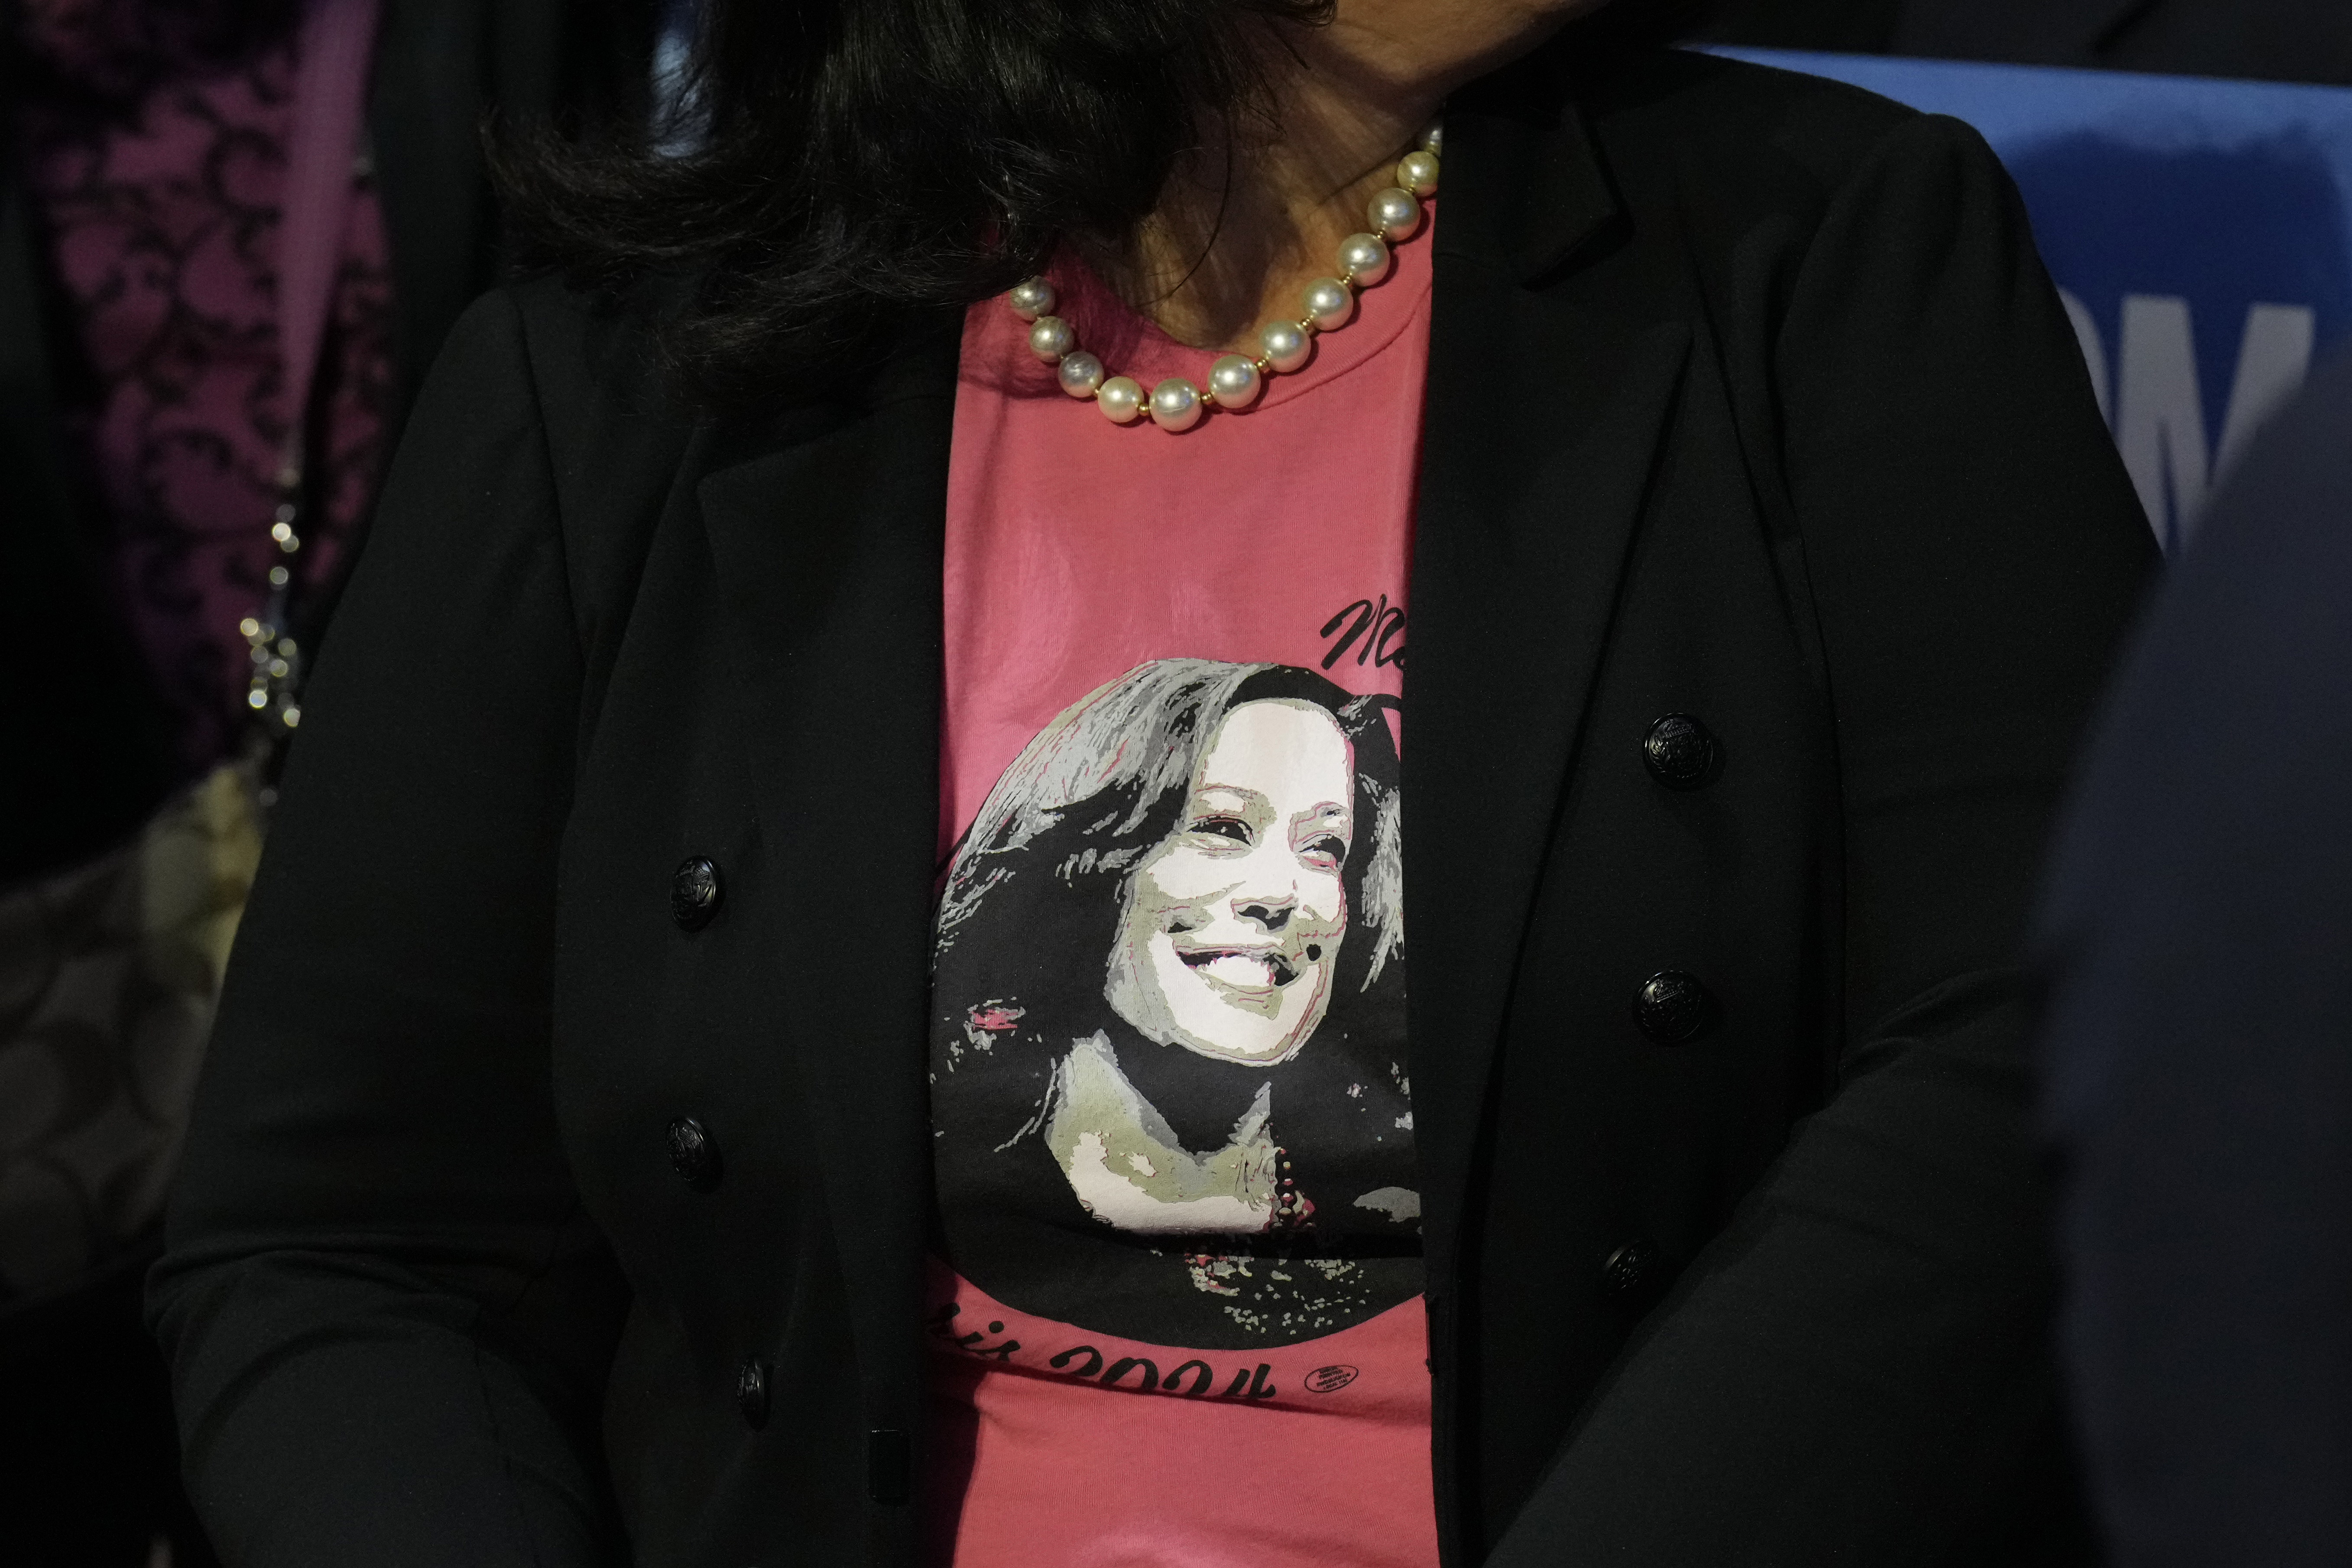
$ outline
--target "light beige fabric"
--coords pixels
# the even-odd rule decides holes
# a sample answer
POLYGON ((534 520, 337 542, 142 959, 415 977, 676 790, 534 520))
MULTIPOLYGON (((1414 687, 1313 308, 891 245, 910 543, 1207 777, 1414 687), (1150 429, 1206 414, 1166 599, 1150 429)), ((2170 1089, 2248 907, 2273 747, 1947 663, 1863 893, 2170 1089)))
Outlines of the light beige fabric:
POLYGON ((250 769, 226 765, 163 807, 134 842, 100 859, 0 895, 0 1304, 64 1286, 133 1242, 156 1224, 175 1163, 227 955, 258 858, 262 827, 250 769))

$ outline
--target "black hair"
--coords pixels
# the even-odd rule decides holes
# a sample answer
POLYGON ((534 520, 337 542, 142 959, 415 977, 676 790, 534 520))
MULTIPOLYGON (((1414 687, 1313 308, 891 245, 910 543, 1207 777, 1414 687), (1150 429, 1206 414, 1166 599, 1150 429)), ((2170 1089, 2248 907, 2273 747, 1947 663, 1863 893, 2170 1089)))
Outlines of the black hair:
POLYGON ((1328 16, 1334 0, 709 0, 681 93, 698 145, 681 153, 620 142, 588 151, 543 137, 510 142, 499 162, 529 258, 562 267, 576 284, 613 293, 663 273, 692 273, 686 298, 667 308, 660 342, 670 370, 705 404, 794 392, 871 342, 895 310, 969 304, 1034 274, 1064 239, 1118 245, 1158 201, 1179 153, 1195 144, 1204 119, 1255 112, 1261 81, 1251 28, 1270 19, 1316 25, 1328 16))

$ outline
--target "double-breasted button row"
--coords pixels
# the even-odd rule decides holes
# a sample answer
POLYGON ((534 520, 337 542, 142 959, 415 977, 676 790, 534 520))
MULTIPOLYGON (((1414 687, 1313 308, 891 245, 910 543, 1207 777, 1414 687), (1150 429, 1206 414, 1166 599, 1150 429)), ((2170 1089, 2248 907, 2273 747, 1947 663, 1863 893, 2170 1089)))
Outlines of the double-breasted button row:
MULTIPOLYGON (((1715 776, 1722 751, 1709 729, 1693 714, 1674 712, 1656 719, 1645 733, 1641 750, 1644 764, 1657 783, 1679 792, 1706 786, 1715 776)), ((1702 1033, 1713 1020, 1714 1002, 1706 986, 1695 976, 1680 971, 1663 971, 1650 976, 1637 990, 1633 1002, 1633 1019, 1643 1035, 1657 1044, 1671 1046, 1687 1043, 1702 1033)))
POLYGON ((1633 1019, 1643 1035, 1658 1045, 1672 1046, 1683 1045, 1697 1037, 1713 1020, 1716 1006, 1711 994, 1696 976, 1679 971, 1662 971, 1648 977, 1636 991, 1633 1005, 1633 1019))
POLYGON ((689 857, 676 869, 671 887, 671 912, 676 924, 683 931, 690 933, 701 931, 717 916, 723 901, 723 886, 718 866, 709 857, 689 857))
POLYGON ((680 1117, 672 1121, 667 1127, 667 1150, 670 1165, 681 1180, 693 1191, 706 1193, 717 1187, 723 1173, 723 1164, 717 1145, 703 1124, 693 1117, 680 1117))
POLYGON ((1696 717, 1683 713, 1670 713, 1654 721, 1644 737, 1642 749, 1644 764, 1658 782, 1671 789, 1685 791, 1698 789, 1713 779, 1721 751, 1710 730, 1696 717))

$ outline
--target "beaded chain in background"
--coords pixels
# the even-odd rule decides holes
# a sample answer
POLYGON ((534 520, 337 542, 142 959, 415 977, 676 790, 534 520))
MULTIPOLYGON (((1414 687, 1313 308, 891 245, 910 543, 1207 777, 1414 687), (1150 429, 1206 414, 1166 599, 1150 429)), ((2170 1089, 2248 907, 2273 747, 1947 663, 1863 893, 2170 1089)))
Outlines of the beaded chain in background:
POLYGON ((1298 371, 1311 355, 1313 335, 1342 327, 1353 314, 1356 292, 1385 279, 1392 263, 1388 245, 1411 237, 1423 223, 1421 202, 1437 192, 1442 129, 1433 125, 1396 167, 1396 184, 1374 195, 1367 213, 1375 232, 1354 234, 1340 243, 1338 278, 1318 278, 1304 289, 1302 319, 1270 322, 1258 331, 1259 355, 1225 354, 1212 363, 1205 391, 1182 376, 1163 379, 1146 396, 1139 383, 1126 375, 1108 375, 1098 357, 1079 348, 1070 323, 1050 313, 1056 300, 1052 285, 1036 277, 1017 285, 1005 296, 1015 314, 1031 322, 1030 346, 1039 358, 1056 366, 1059 384, 1073 398, 1093 398, 1108 419, 1125 426, 1148 409, 1151 421, 1171 433, 1191 429, 1213 407, 1239 412, 1255 402, 1268 375, 1298 371))

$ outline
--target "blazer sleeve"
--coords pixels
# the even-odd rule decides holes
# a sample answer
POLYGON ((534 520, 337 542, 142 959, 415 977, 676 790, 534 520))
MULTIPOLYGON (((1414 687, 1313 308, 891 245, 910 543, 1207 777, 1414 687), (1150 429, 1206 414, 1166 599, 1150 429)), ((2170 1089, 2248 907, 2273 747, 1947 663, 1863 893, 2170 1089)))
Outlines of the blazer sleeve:
POLYGON ((615 1556, 596 1439, 596 1408, 626 1294, 602 1239, 583 1215, 559 1139, 551 1088, 551 966, 559 845, 567 806, 583 677, 546 443, 516 305, 492 295, 463 320, 424 390, 309 692, 259 876, 235 951, 150 1305, 172 1368, 191 1491, 225 1559, 246 1568, 434 1564, 590 1564, 615 1556))
POLYGON ((1956 121, 1921 117, 1901 121, 1837 189, 1790 281, 1772 359, 1785 499, 1801 545, 1834 717, 1843 865, 1843 1019, 1829 1025, 1833 1091, 1622 1357, 1496 1562, 1637 1564, 2009 1562, 2000 1534, 2032 1531, 2032 1492, 2063 1478, 2046 1332, 2052 1289, 2039 1173, 2029 1129, 2028 1000, 2017 954, 2047 825, 2074 748, 2155 557, 2151 535, 2095 408, 2077 348, 2007 175, 1979 138, 1956 121))

